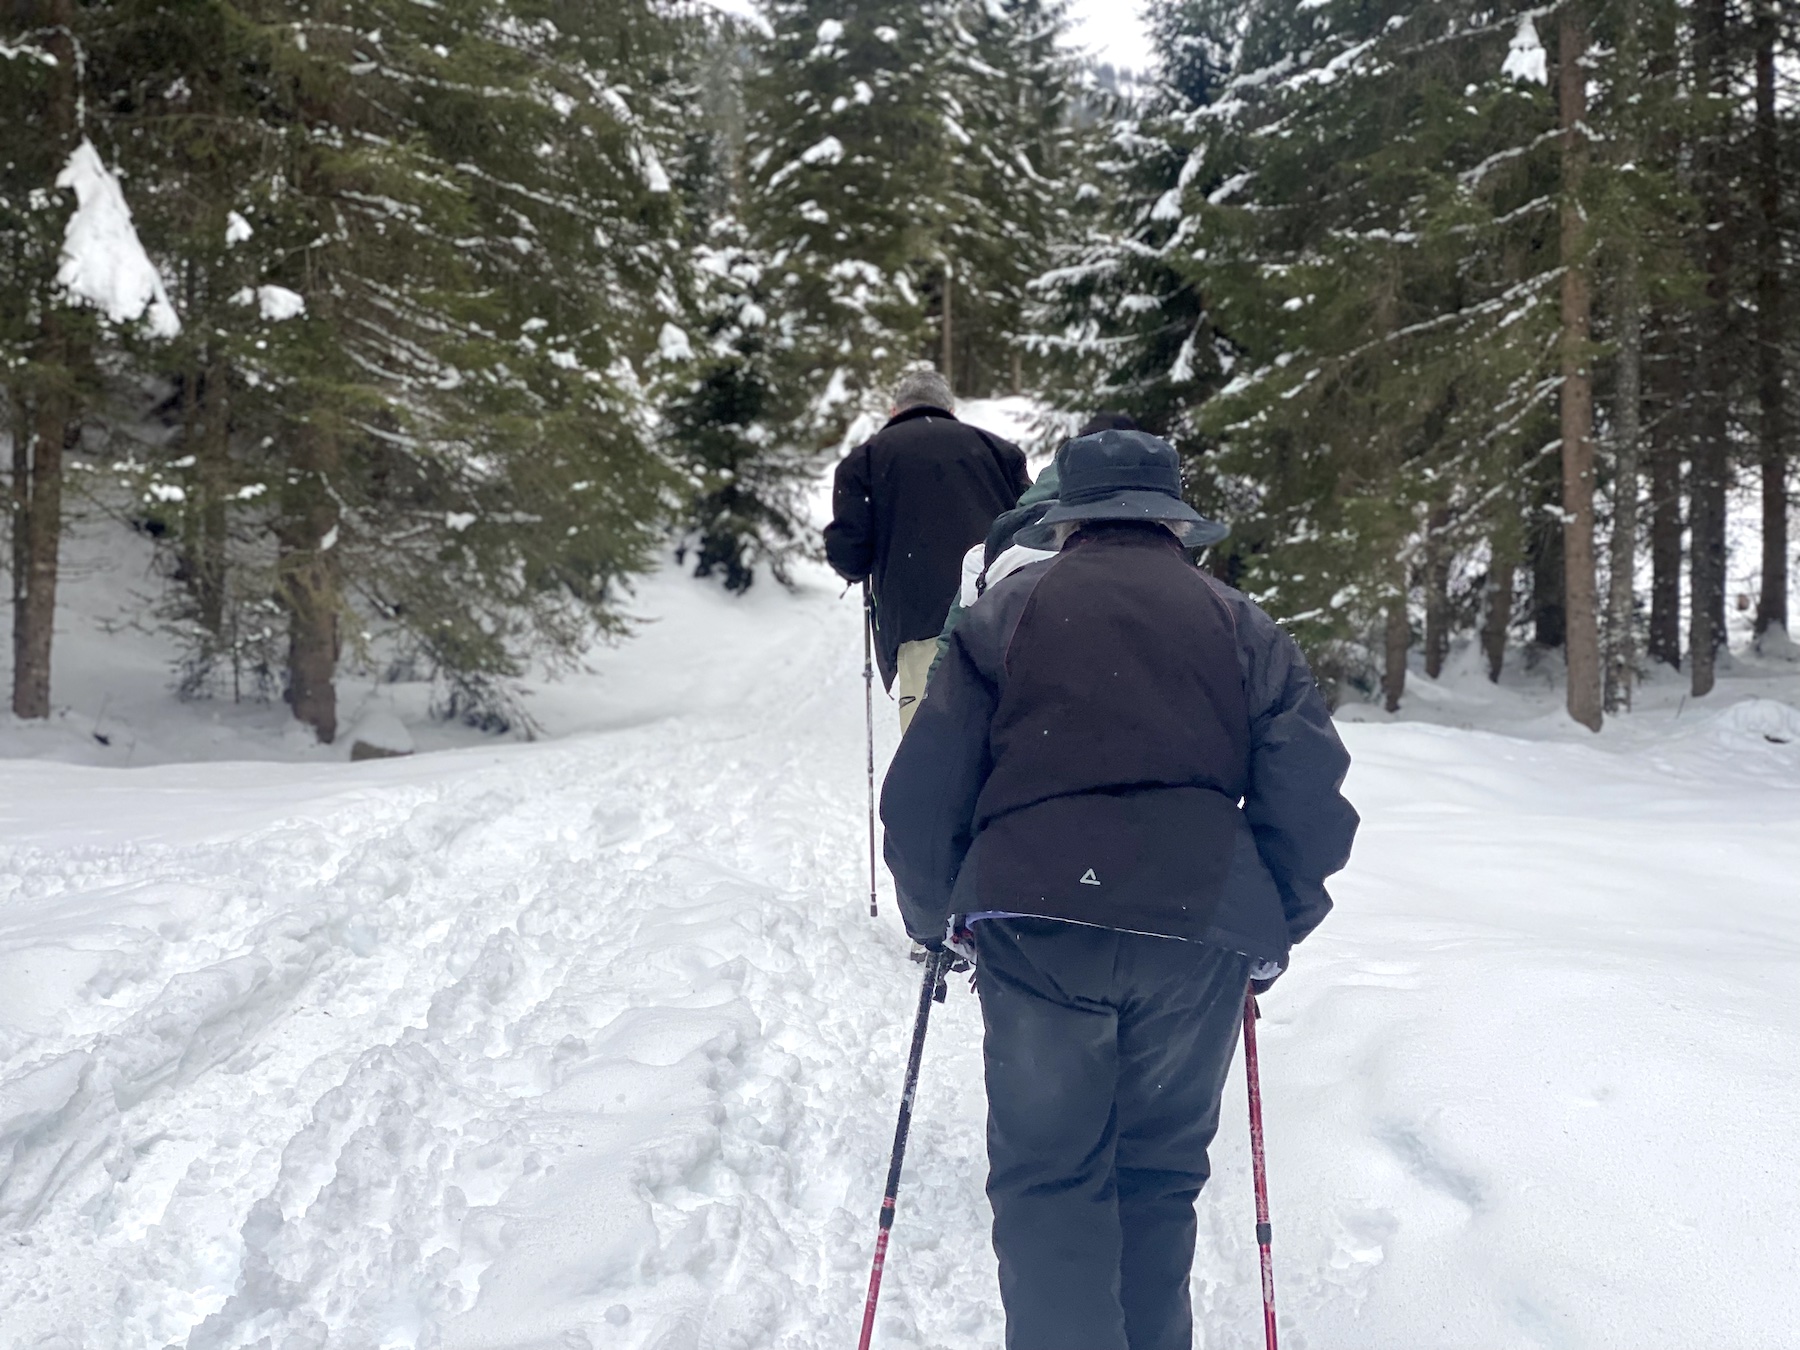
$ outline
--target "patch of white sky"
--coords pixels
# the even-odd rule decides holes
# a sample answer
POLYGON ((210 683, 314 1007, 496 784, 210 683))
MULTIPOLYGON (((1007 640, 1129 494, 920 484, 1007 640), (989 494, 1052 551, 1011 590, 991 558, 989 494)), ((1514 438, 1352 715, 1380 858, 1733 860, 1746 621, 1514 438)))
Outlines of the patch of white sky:
POLYGON ((1148 74, 1154 60, 1141 0, 1075 0, 1071 13, 1073 31, 1071 35, 1075 45, 1091 53, 1097 60, 1122 69, 1148 74))
MULTIPOLYGON (((1070 38, 1073 45, 1093 55, 1097 60, 1122 69, 1148 72, 1153 61, 1148 29, 1144 20, 1142 0, 1075 0, 1071 11, 1072 29, 1070 38)), ((754 0, 705 0, 712 8, 750 20, 761 26, 763 22, 754 0)))

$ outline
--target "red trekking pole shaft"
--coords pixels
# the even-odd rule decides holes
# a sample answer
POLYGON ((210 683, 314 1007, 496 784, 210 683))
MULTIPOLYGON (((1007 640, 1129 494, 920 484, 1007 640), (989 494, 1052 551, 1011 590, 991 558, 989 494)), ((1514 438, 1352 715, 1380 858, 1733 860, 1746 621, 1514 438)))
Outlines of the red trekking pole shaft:
POLYGON ((1246 990, 1243 1022, 1252 1160, 1257 1220, 1256 1233, 1259 1252, 1267 1350, 1278 1350, 1271 1245, 1271 1230, 1266 1178, 1264 1135, 1255 1024, 1260 1015, 1253 991, 1246 990))
POLYGON ((879 1219, 879 1228, 858 1350, 869 1350, 891 1230, 896 1208, 896 1200, 932 1002, 940 979, 949 959, 949 952, 939 951, 930 954, 925 967, 885 1192, 879 1219))

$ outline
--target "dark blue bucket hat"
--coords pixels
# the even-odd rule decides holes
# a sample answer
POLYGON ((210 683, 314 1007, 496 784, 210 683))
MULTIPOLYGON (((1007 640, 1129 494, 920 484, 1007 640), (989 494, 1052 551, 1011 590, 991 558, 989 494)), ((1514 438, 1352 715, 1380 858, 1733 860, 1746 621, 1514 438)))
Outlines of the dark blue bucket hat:
POLYGON ((1228 526, 1203 518, 1181 499, 1179 456, 1169 443, 1144 431, 1108 430, 1067 441, 1057 453, 1056 463, 1060 478, 1060 498, 1036 523, 1019 531, 1014 542, 1030 548, 1054 548, 1055 526, 1061 522, 1126 521, 1166 523, 1174 529, 1185 546, 1195 548, 1218 542, 1229 533, 1228 526))

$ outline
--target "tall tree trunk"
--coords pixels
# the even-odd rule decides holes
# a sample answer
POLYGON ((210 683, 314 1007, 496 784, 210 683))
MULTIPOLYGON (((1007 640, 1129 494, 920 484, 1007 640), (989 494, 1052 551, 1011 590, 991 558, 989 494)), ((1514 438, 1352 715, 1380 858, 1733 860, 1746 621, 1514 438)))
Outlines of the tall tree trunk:
POLYGON ((1727 388, 1731 361, 1726 351, 1731 260, 1730 221, 1721 143, 1725 134, 1727 0, 1699 0, 1694 11, 1695 78, 1698 91, 1712 104, 1701 125, 1694 158, 1704 212, 1703 249, 1705 284, 1697 356, 1695 439, 1689 477, 1690 495, 1690 664, 1693 696, 1703 696, 1713 689, 1717 654, 1725 644, 1726 494, 1729 464, 1727 388))
POLYGON ((1408 658, 1411 636, 1405 563, 1396 563, 1396 593, 1390 600, 1387 610, 1385 628, 1385 658, 1382 684, 1386 710, 1391 713, 1398 711, 1405 691, 1408 658))
POLYGON ((1533 628, 1532 645, 1543 650, 1559 649, 1564 645, 1566 634, 1566 589, 1563 564, 1564 534, 1562 527, 1551 519, 1546 508, 1556 504, 1557 497, 1545 493, 1529 521, 1528 559, 1531 571, 1531 616, 1533 628))
POLYGON ((1516 549, 1510 537, 1501 531, 1490 543, 1491 561, 1484 594, 1484 611, 1481 632, 1481 640, 1490 682, 1498 683, 1502 671, 1513 611, 1517 566, 1516 549))
POLYGON ((320 742, 328 744, 335 739, 337 727, 334 679, 338 653, 339 580, 335 554, 339 523, 336 501, 329 487, 337 469, 337 447, 318 428, 302 426, 294 473, 284 492, 283 517, 278 531, 280 592, 289 623, 288 681, 287 698, 297 719, 313 728, 320 742))
POLYGON ((1641 438, 1643 309, 1639 263, 1635 248, 1629 242, 1620 266, 1616 295, 1618 335, 1613 511, 1609 553, 1609 586, 1606 629, 1605 710, 1615 713, 1629 708, 1635 660, 1635 575, 1640 483, 1639 444, 1641 438))
POLYGON ((223 637, 225 624, 227 500, 229 485, 229 423, 225 363, 215 357, 207 363, 204 381, 204 409, 201 433, 195 450, 199 516, 196 555, 196 586, 201 622, 216 651, 223 637))
POLYGON ((1433 679, 1439 678, 1449 651, 1451 619, 1448 590, 1451 559, 1447 535, 1450 518, 1448 506, 1440 503, 1433 506, 1429 516, 1424 554, 1425 618, 1424 653, 1426 674, 1433 679))
MULTIPOLYGON (((23 719, 47 718, 50 708, 50 674, 62 523, 62 485, 65 452, 79 439, 82 418, 74 375, 81 360, 80 343, 45 277, 30 399, 15 399, 12 501, 13 531, 13 714, 23 719)), ((66 159, 77 137, 77 54, 74 42, 75 0, 49 0, 38 9, 46 24, 45 45, 56 61, 43 129, 58 163, 66 159)))
POLYGON ((946 260, 943 277, 942 316, 942 373, 953 394, 956 389, 954 360, 954 288, 953 269, 946 260))
POLYGON ((73 399, 63 376, 71 353, 61 315, 52 309, 46 316, 46 364, 52 367, 49 386, 41 389, 24 436, 24 455, 14 446, 15 550, 12 708, 15 716, 28 719, 48 718, 50 707, 50 674, 62 520, 62 485, 65 453, 79 436, 81 422, 73 416, 73 399))
POLYGON ((1675 669, 1681 668, 1681 576, 1683 557, 1682 475, 1679 447, 1672 431, 1660 435, 1653 432, 1650 441, 1651 524, 1650 539, 1652 567, 1651 610, 1647 634, 1646 655, 1675 669))
POLYGON ((1777 0, 1758 0, 1755 17, 1756 62, 1757 294, 1758 399, 1760 416, 1760 460, 1762 499, 1762 555, 1760 596, 1754 627, 1759 636, 1771 627, 1786 631, 1788 578, 1787 426, 1782 345, 1786 316, 1781 254, 1781 164, 1776 99, 1777 0))
POLYGON ((1683 449, 1688 440, 1692 406, 1693 357, 1688 335, 1677 326, 1670 332, 1666 323, 1653 323, 1657 352, 1653 370, 1651 406, 1655 415, 1647 431, 1650 524, 1651 590, 1646 639, 1646 657, 1675 669, 1681 669, 1681 583, 1683 560, 1683 449))
POLYGON ((1590 355, 1591 296, 1586 253, 1586 216, 1580 199, 1589 155, 1586 125, 1586 25, 1575 0, 1566 0, 1561 12, 1559 34, 1559 99, 1562 129, 1561 241, 1563 274, 1561 291, 1562 331, 1561 447, 1567 677, 1567 707, 1571 717, 1597 732, 1603 722, 1594 538, 1593 394, 1590 355))

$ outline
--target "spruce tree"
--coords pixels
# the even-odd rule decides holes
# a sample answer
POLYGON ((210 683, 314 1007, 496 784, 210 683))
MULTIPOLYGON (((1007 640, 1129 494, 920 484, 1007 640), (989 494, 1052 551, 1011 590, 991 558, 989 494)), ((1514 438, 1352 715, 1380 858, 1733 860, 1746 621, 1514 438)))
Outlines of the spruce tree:
POLYGON ((1069 234, 1055 249, 1051 268, 1034 283, 1030 346, 1044 361, 1054 398, 1073 422, 1102 407, 1127 409, 1144 427, 1167 437, 1189 453, 1190 467, 1203 466, 1207 441, 1198 428, 1195 412, 1227 379, 1236 358, 1183 267, 1196 226, 1182 209, 1183 198, 1205 167, 1201 141, 1226 73, 1227 54, 1215 35, 1229 19, 1228 6, 1163 0, 1149 8, 1163 78, 1143 99, 1097 91, 1090 96, 1069 234))
POLYGON ((947 312, 952 320, 940 365, 959 392, 982 395, 1023 386, 1023 324, 1030 283, 1047 267, 1051 243, 1070 234, 1076 173, 1081 166, 1081 146, 1071 113, 1078 75, 1075 61, 1065 47, 1068 5, 1061 0, 996 0, 992 3, 965 3, 954 10, 941 83, 948 157, 937 177, 947 205, 942 227, 943 283, 952 285, 949 311, 942 293, 938 302, 941 339, 947 312))
POLYGON ((650 400, 687 343, 671 187, 662 161, 672 144, 668 28, 648 5, 496 4, 396 8, 359 0, 329 22, 291 16, 282 4, 132 9, 140 31, 115 115, 131 127, 143 172, 160 175, 157 235, 180 250, 183 284, 206 323, 172 369, 184 429, 153 490, 186 507, 178 536, 202 639, 217 638, 227 591, 257 618, 274 606, 285 638, 285 692, 297 715, 328 741, 336 731, 335 678, 345 652, 419 665, 446 681, 449 709, 488 720, 504 715, 496 682, 536 647, 567 651, 595 626, 616 627, 616 587, 648 565, 663 528, 668 471, 652 437, 650 400), (191 128, 229 131, 210 144, 191 128))
POLYGON ((876 408, 893 373, 930 348, 929 304, 944 275, 947 208, 943 177, 951 133, 941 89, 951 0, 856 0, 778 0, 765 11, 772 32, 747 90, 747 219, 752 239, 768 258, 771 308, 791 357, 785 377, 806 393, 800 413, 775 434, 805 448, 823 447, 838 440, 858 414, 876 408))

